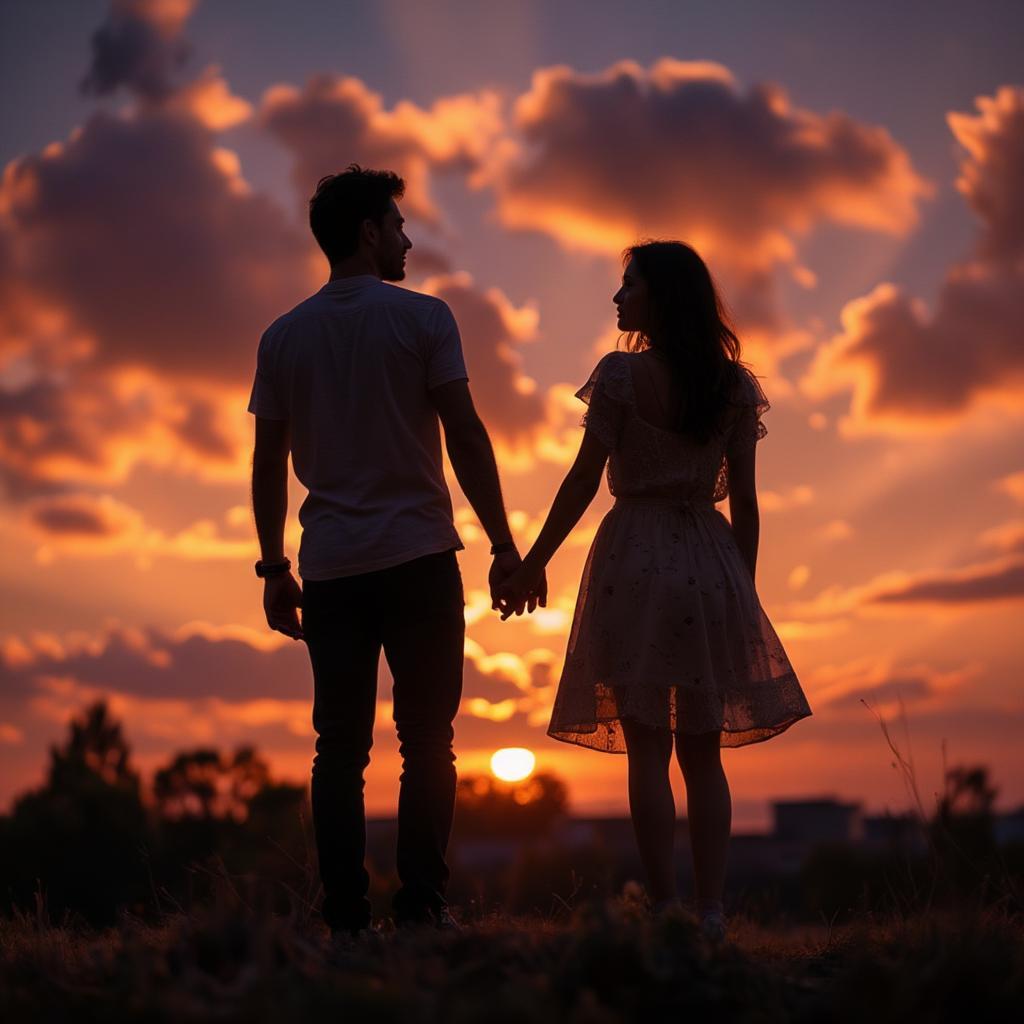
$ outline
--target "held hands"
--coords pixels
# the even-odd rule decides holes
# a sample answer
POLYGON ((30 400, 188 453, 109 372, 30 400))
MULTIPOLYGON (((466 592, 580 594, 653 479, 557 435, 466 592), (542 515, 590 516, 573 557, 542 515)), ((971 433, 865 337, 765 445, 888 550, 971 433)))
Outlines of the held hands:
POLYGON ((535 567, 528 560, 519 563, 513 572, 504 579, 495 591, 492 586, 492 607, 500 611, 502 622, 514 614, 520 617, 525 609, 531 614, 539 606, 546 607, 547 595, 547 586, 546 575, 543 567, 535 567))
POLYGON ((290 572, 267 576, 265 580, 263 604, 268 624, 270 628, 300 641, 304 636, 297 611, 302 605, 302 592, 300 586, 290 572))

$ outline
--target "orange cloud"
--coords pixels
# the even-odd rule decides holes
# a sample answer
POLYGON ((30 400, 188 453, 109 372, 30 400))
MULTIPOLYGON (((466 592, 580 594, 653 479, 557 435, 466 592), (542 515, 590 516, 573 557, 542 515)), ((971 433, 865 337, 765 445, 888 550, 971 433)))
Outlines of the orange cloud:
POLYGON ((991 528, 982 533, 978 542, 984 547, 992 548, 1007 553, 1024 553, 1024 521, 1019 520, 1005 523, 991 528))
POLYGON ((978 98, 979 115, 950 114, 947 121, 966 152, 957 185, 981 221, 972 256, 951 268, 940 288, 933 313, 892 283, 882 283, 867 295, 849 303, 841 313, 842 333, 820 348, 800 386, 815 397, 852 389, 850 415, 839 423, 844 434, 930 432, 949 430, 977 405, 988 401, 1018 415, 1024 406, 1024 350, 1020 343, 1020 325, 1024 320, 1024 205, 1018 184, 1024 176, 1024 89, 1004 87, 993 97, 978 98))
POLYGON ((759 505, 761 510, 767 512, 777 512, 811 504, 814 500, 814 489, 808 485, 794 485, 785 493, 778 492, 766 489, 761 491, 759 495, 759 505))
POLYGON ((865 125, 837 111, 824 116, 793 106, 781 87, 765 83, 742 93, 731 73, 719 64, 662 59, 647 70, 632 61, 620 61, 601 73, 588 75, 563 66, 535 71, 531 89, 515 103, 515 129, 474 181, 495 188, 501 221, 510 228, 543 230, 567 246, 615 254, 642 235, 677 236, 693 244, 728 281, 730 297, 744 328, 781 326, 771 273, 778 266, 788 267, 805 287, 811 285, 813 273, 797 261, 797 240, 821 222, 829 222, 901 234, 915 225, 917 203, 931 188, 914 170, 905 151, 881 127, 865 125))
MULTIPOLYGON (((248 119, 252 113, 252 105, 243 99, 231 93, 226 80, 218 74, 219 70, 215 65, 203 70, 198 78, 184 86, 174 94, 168 105, 170 109, 183 111, 212 132, 219 132, 231 128, 248 119)), ((241 191, 247 188, 242 181, 236 163, 227 167, 234 191, 241 191)), ((216 150, 215 156, 231 152, 224 150, 216 150)))
POLYGON ((1024 505, 1024 471, 1020 471, 1006 476, 997 481, 996 489, 1010 496, 1017 503, 1024 505))

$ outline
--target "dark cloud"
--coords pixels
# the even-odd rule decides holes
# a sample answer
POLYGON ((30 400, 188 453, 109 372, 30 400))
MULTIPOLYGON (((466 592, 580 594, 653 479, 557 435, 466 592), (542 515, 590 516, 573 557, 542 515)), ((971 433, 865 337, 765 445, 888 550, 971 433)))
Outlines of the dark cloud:
MULTIPOLYGON (((1003 750, 1016 748, 1019 744, 1020 731, 1024 726, 1024 712, 1018 707, 951 706, 943 708, 916 707, 908 717, 916 749, 937 749, 954 736, 962 757, 965 744, 976 744, 992 758, 1004 759, 1003 750)), ((869 710, 861 706, 862 715, 818 715, 813 729, 801 733, 794 729, 791 742, 797 749, 805 743, 817 750, 823 745, 838 749, 847 744, 867 743, 879 758, 883 758, 886 746, 877 721, 869 710)), ((908 754, 901 732, 894 729, 896 720, 893 714, 882 715, 904 755, 908 754)), ((850 756, 858 756, 858 750, 850 750, 850 756)), ((996 780, 1000 779, 1002 771, 997 769, 996 780)))
POLYGON ((214 402, 207 398, 193 395, 185 399, 186 412, 184 418, 173 426, 174 432, 178 438, 197 453, 212 460, 229 460, 235 455, 233 440, 224 434, 219 419, 221 411, 214 402))
POLYGON ((484 421, 499 437, 514 445, 524 441, 544 425, 545 417, 545 400, 532 380, 522 373, 518 346, 533 337, 536 325, 536 313, 528 307, 516 309, 500 291, 493 289, 484 292, 478 289, 467 274, 459 273, 431 279, 426 285, 428 289, 449 304, 459 325, 474 399, 484 421))
POLYGON ((15 161, 7 168, 3 189, 8 224, 24 275, 36 293, 67 312, 74 326, 94 339, 96 365, 139 366, 185 378, 219 379, 241 384, 250 369, 255 343, 266 324, 306 295, 312 282, 312 240, 296 230, 269 198, 249 191, 242 177, 218 155, 211 132, 194 117, 181 110, 159 109, 127 116, 96 113, 64 143, 15 161))
POLYGON ((144 698, 190 700, 217 698, 228 703, 264 699, 289 700, 311 698, 312 688, 309 660, 303 645, 290 643, 270 650, 262 649, 242 638, 195 633, 177 637, 152 629, 127 629, 116 627, 85 642, 51 643, 27 648, 28 656, 12 654, 10 646, 0 654, 0 678, 5 695, 21 694, 25 698, 38 691, 40 679, 55 677, 74 680, 78 684, 144 698))
POLYGON ((916 603, 963 604, 1024 598, 1024 562, 1011 562, 928 575, 910 580, 904 584, 890 589, 880 589, 870 596, 870 603, 891 604, 916 603))
POLYGON ((313 74, 301 91, 290 85, 277 85, 267 90, 260 105, 260 121, 267 131, 287 148, 294 158, 292 179, 304 205, 323 176, 341 171, 353 161, 366 167, 393 169, 405 178, 407 187, 402 210, 428 223, 438 224, 443 220, 431 194, 431 174, 434 169, 457 166, 472 168, 482 157, 501 124, 497 97, 488 93, 443 98, 426 111, 406 101, 387 111, 381 98, 358 79, 330 74, 313 74))
POLYGON ((112 538, 121 534, 129 524, 122 515, 118 514, 120 508, 116 503, 106 502, 84 495, 67 495, 34 503, 29 512, 30 522, 42 533, 60 537, 80 537, 90 539, 112 538))
POLYGON ((99 111, 62 141, 8 163, 0 187, 0 342, 5 386, 0 394, 0 477, 14 498, 124 479, 139 460, 223 475, 244 473, 239 412, 250 383, 258 338, 268 323, 309 294, 319 281, 315 243, 307 230, 295 227, 280 206, 248 187, 235 155, 217 144, 216 132, 248 116, 249 105, 232 95, 213 67, 177 88, 170 85, 168 57, 194 4, 186 0, 116 3, 101 32, 90 87, 101 93, 122 83, 137 93, 135 104, 117 112, 99 111))
MULTIPOLYGON (((231 703, 265 700, 312 700, 312 672, 304 644, 294 643, 273 646, 265 642, 272 634, 256 636, 248 630, 193 626, 173 634, 159 629, 113 626, 95 635, 74 635, 66 639, 34 636, 25 641, 10 638, 0 643, 0 688, 6 696, 26 698, 39 690, 41 680, 56 678, 71 680, 80 687, 92 687, 146 699, 204 700, 214 698, 231 703)), ((464 670, 464 700, 482 699, 495 704, 508 699, 530 699, 538 688, 550 683, 548 663, 528 663, 514 654, 487 655, 476 647, 467 653, 464 670)), ((378 673, 378 698, 390 700, 391 678, 385 659, 381 657, 378 673)))
POLYGON ((180 35, 183 25, 196 5, 197 0, 113 0, 107 19, 94 33, 92 39, 93 58, 90 68, 81 85, 82 92, 105 96, 123 87, 148 100, 164 99, 174 88, 173 76, 185 63, 190 49, 180 35))
POLYGON ((73 371, 38 376, 19 390, 0 390, 0 480, 7 497, 17 501, 76 488, 79 483, 107 485, 123 481, 136 463, 145 462, 219 478, 238 473, 239 446, 244 442, 237 434, 239 401, 206 389, 192 395, 147 375, 141 379, 128 372, 100 372, 88 366, 73 371))
POLYGON ((1024 391, 1024 347, 1021 343, 1021 325, 1024 321, 1024 208, 1019 184, 1024 178, 1024 89, 1004 87, 994 97, 978 99, 979 115, 953 114, 949 119, 953 133, 968 152, 957 184, 981 222, 971 258, 952 267, 940 287, 933 312, 926 311, 921 302, 894 285, 884 284, 846 306, 842 314, 842 333, 820 349, 802 384, 807 393, 821 396, 852 386, 853 396, 847 432, 946 429, 985 397, 1018 407, 1024 391))
POLYGON ((855 688, 832 699, 825 702, 829 708, 845 709, 859 707, 862 699, 871 705, 892 703, 901 697, 904 701, 917 701, 934 694, 936 690, 927 678, 915 676, 891 678, 873 685, 855 688))
POLYGON ((978 241, 978 252, 982 259, 995 262, 1011 261, 1024 255, 1024 196, 1020 187, 1021 176, 1024 172, 1024 89, 1008 87, 1000 88, 994 97, 981 96, 977 99, 978 115, 952 113, 947 116, 950 127, 961 146, 968 152, 970 158, 963 163, 957 186, 979 219, 981 226, 978 241))
MULTIPOLYGON (((993 561, 972 564, 953 569, 926 570, 913 573, 886 573, 864 584, 848 588, 828 587, 812 600, 793 604, 787 612, 795 618, 813 620, 834 618, 863 608, 890 609, 897 615, 899 609, 925 605, 967 609, 975 605, 992 602, 1017 601, 1024 597, 1024 561, 1010 554, 993 561)), ((1002 550, 1012 550, 1013 535, 1007 543, 997 543, 1002 550)), ((995 536, 987 539, 994 544, 1005 540, 1001 531, 995 536)))

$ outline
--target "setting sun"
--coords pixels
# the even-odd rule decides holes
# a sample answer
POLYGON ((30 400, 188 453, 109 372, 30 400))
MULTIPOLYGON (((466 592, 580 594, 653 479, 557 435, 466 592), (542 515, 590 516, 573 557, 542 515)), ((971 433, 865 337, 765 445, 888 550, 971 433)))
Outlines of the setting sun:
POLYGON ((499 779, 509 782, 516 782, 527 778, 532 772, 535 766, 536 759, 534 753, 524 748, 501 748, 492 755, 490 764, 492 773, 499 779))

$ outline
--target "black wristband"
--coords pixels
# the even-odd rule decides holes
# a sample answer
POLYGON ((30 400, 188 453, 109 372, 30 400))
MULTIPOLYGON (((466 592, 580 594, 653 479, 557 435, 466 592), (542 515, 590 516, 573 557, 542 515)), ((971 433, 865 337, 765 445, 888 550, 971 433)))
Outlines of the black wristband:
POLYGON ((291 569, 291 561, 286 557, 283 561, 270 563, 260 560, 255 563, 255 570, 257 577, 262 578, 287 572, 291 569))
POLYGON ((510 541, 493 544, 490 549, 490 552, 492 556, 517 550, 515 542, 510 540, 510 541))

